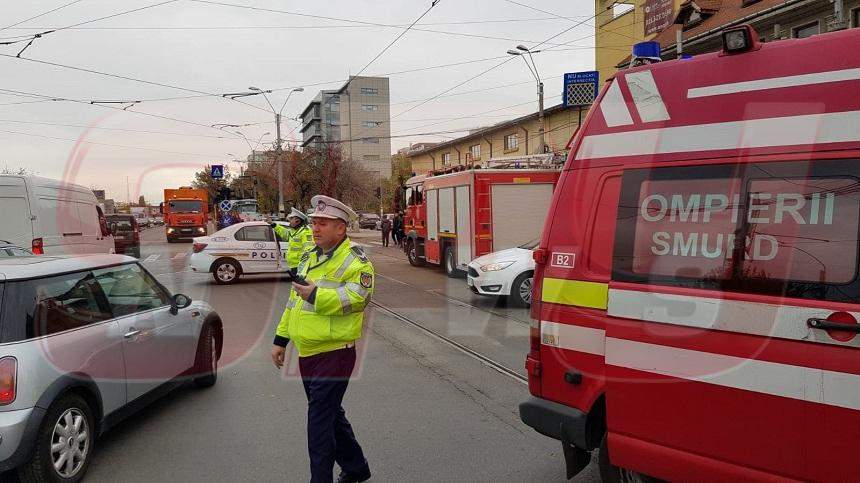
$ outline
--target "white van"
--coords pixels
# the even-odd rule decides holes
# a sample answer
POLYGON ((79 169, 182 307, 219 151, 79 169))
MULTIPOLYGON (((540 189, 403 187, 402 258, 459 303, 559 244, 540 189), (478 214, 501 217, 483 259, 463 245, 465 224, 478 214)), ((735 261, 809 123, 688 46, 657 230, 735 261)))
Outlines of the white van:
POLYGON ((47 254, 52 255, 115 252, 114 240, 108 229, 107 224, 93 192, 85 187, 50 179, 32 176, 0 175, 0 211, 3 220, 0 224, 0 238, 26 248, 31 248, 34 254, 47 254))

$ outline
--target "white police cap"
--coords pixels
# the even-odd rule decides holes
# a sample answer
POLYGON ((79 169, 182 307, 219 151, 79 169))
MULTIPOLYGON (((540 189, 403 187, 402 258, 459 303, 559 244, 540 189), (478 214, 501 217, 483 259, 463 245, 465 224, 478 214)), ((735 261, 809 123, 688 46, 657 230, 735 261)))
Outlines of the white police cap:
POLYGON ((357 218, 357 214, 348 206, 341 202, 333 198, 322 195, 316 195, 311 200, 311 206, 314 211, 309 216, 313 218, 315 217, 335 219, 340 219, 348 223, 353 219, 357 218))
POLYGON ((294 217, 298 218, 306 222, 308 221, 308 217, 303 212, 299 210, 294 207, 292 207, 290 212, 287 216, 288 219, 294 217))

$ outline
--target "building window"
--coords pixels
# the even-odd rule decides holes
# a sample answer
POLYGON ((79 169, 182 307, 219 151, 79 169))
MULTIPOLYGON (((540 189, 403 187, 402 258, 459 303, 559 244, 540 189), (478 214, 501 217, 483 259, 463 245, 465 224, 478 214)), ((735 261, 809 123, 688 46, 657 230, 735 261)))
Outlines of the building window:
POLYGON ((820 33, 819 28, 819 22, 818 21, 811 23, 797 27, 793 29, 793 38, 806 38, 820 33))
POLYGON ((859 8, 852 10, 851 19, 852 17, 852 27, 855 28, 860 27, 860 8, 859 8))
POLYGON ((617 18, 630 12, 634 10, 635 6, 630 4, 614 3, 612 7, 613 19, 617 18))
POLYGON ((361 106, 361 110, 367 112, 374 112, 378 111, 379 107, 378 105, 368 104, 362 104, 361 106))
POLYGON ((365 144, 379 144, 379 138, 377 137, 371 137, 369 138, 363 138, 362 141, 365 144))
POLYGON ((379 89, 377 88, 362 87, 359 92, 363 95, 378 95, 379 93, 379 89))
POLYGON ((504 149, 507 151, 518 150, 518 136, 515 132, 515 134, 511 134, 504 137, 504 149))
POLYGON ((368 128, 372 128, 379 127, 382 123, 383 122, 375 121, 363 121, 361 126, 368 128))
POLYGON ((450 163, 451 155, 450 153, 446 153, 442 155, 442 162, 443 166, 449 165, 450 163))
POLYGON ((366 161, 378 161, 380 160, 380 156, 378 155, 363 155, 363 160, 366 161))
POLYGON ((476 144, 478 145, 469 146, 471 147, 469 148, 472 159, 480 159, 481 153, 481 148, 480 144, 476 144))

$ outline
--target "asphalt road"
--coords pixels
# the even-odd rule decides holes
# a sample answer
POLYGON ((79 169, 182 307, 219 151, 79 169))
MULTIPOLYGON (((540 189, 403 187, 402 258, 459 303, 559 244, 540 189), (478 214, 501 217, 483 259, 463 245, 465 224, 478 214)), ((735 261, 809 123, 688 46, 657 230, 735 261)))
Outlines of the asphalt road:
MULTIPOLYGON (((288 296, 288 285, 278 276, 249 277, 232 286, 216 286, 208 274, 191 273, 186 266, 191 244, 166 244, 161 226, 144 230, 141 260, 170 290, 208 301, 222 316, 225 326, 225 348, 217 384, 209 389, 180 388, 126 421, 100 439, 86 481, 91 482, 164 482, 309 481, 305 420, 307 403, 293 360, 282 373, 275 369, 269 358, 273 329, 288 296)), ((343 404, 371 465, 374 481, 566 481, 560 443, 545 437, 520 422, 516 406, 529 395, 524 383, 496 370, 380 309, 371 308, 366 321, 367 331, 359 350, 360 373, 351 383, 343 404)), ((462 280, 447 278, 439 268, 412 268, 398 249, 378 247, 374 233, 364 233, 353 238, 367 245, 378 276, 374 301, 521 374, 528 343, 528 310, 510 309, 496 300, 471 294, 462 280)), ((595 481, 598 476, 595 462, 576 480, 595 481)))

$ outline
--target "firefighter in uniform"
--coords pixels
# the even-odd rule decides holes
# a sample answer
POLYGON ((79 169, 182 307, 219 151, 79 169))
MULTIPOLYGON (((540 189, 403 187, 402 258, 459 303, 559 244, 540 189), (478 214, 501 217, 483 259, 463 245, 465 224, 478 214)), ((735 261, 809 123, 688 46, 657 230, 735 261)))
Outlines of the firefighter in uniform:
POLYGON ((312 198, 313 236, 317 246, 302 257, 288 302, 277 329, 271 358, 278 368, 283 367, 286 343, 292 340, 298 351, 299 368, 308 401, 307 430, 312 483, 332 483, 334 462, 342 469, 338 482, 361 482, 370 478, 370 469, 341 404, 356 361, 355 341, 361 337, 364 312, 374 288, 374 269, 362 248, 352 244, 346 233, 348 222, 358 217, 351 208, 330 197, 319 195, 312 198))
POLYGON ((302 256, 305 252, 313 249, 315 245, 311 228, 308 225, 308 217, 302 212, 293 207, 287 218, 290 224, 289 229, 273 222, 271 225, 276 235, 281 240, 287 242, 287 252, 285 255, 286 262, 291 274, 295 274, 302 256))

